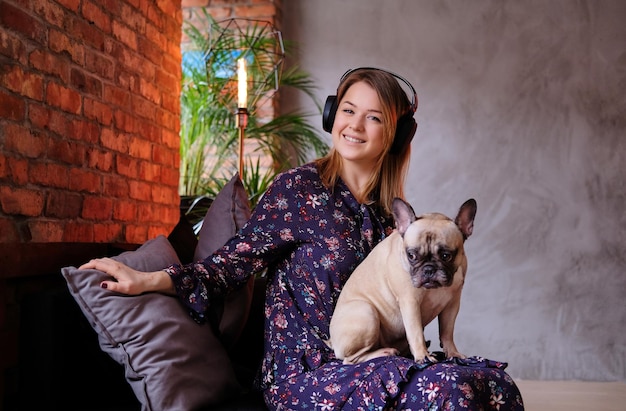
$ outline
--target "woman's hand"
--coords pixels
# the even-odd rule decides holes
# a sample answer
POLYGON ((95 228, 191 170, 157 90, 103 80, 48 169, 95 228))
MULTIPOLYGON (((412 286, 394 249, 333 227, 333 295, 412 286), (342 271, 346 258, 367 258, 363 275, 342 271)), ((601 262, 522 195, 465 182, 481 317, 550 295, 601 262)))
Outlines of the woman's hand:
POLYGON ((137 295, 148 292, 159 292, 167 294, 175 294, 175 290, 171 278, 165 271, 147 272, 143 272, 132 269, 124 264, 110 258, 102 258, 100 259, 94 259, 83 265, 78 269, 95 269, 103 272, 113 277, 116 281, 102 281, 101 287, 120 293, 130 295, 137 295))

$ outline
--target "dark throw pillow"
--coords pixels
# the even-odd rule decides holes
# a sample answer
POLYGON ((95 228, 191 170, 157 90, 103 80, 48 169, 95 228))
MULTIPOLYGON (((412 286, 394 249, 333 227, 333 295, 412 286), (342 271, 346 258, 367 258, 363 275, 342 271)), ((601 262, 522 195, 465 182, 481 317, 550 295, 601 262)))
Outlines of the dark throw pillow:
MULTIPOLYGON (((70 291, 93 328, 97 332, 101 349, 125 367, 125 377, 142 405, 142 410, 192 410, 218 403, 238 393, 240 389, 226 352, 208 325, 200 325, 194 322, 176 297, 153 293, 136 296, 126 296, 100 288, 100 282, 111 277, 97 270, 80 270, 74 267, 64 267, 62 273, 70 291)), ((135 251, 123 253, 113 258, 139 271, 157 271, 179 261, 173 248, 163 235, 147 242, 135 251)))
MULTIPOLYGON (((238 174, 235 174, 216 196, 204 218, 194 256, 194 261, 202 260, 224 245, 249 219, 251 213, 247 194, 238 174)), ((247 320, 253 293, 254 279, 253 276, 243 288, 225 296, 221 299, 213 299, 210 315, 220 339, 228 349, 237 341, 247 320)))

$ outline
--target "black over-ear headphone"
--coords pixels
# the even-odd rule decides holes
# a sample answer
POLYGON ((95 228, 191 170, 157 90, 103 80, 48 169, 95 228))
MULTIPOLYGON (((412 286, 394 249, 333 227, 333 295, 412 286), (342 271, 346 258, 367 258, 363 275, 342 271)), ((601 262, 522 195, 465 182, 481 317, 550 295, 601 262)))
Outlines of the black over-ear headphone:
MULTIPOLYGON (((417 108, 417 94, 410 82, 401 76, 389 71, 378 68, 370 67, 358 67, 360 68, 351 69, 344 73, 340 80, 340 85, 352 73, 359 70, 376 70, 385 72, 391 75, 403 83, 407 85, 411 92, 410 110, 398 119, 393 143, 389 153, 396 154, 400 154, 407 148, 412 140, 417 128, 417 124, 413 116, 417 108)), ((338 106, 337 95, 328 96, 324 107, 323 116, 323 130, 331 133, 338 106)))

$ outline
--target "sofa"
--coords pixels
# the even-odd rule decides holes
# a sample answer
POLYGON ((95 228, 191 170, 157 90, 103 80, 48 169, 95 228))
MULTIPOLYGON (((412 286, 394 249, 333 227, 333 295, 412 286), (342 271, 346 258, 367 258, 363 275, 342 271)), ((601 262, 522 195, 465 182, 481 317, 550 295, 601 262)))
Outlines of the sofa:
MULTIPOLYGON (((92 328, 65 285, 47 290, 30 295, 22 301, 20 341, 18 410, 24 410, 139 411, 141 406, 124 376, 124 367, 100 349, 97 334, 92 328)), ((228 400, 204 408, 208 410, 241 411, 266 410, 261 393, 255 390, 253 384, 263 351, 263 311, 265 280, 259 277, 255 282, 250 314, 239 340, 227 351, 237 378, 241 385, 241 391, 228 400)))
POLYGON ((57 285, 25 296, 20 304, 19 368, 17 409, 24 410, 203 410, 266 410, 261 393, 253 387, 263 352, 265 281, 263 276, 254 276, 243 289, 221 299, 215 299, 205 321, 196 321, 176 297, 152 293, 135 296, 125 296, 100 288, 100 282, 111 277, 99 271, 76 268, 91 258, 109 256, 141 271, 153 271, 175 264, 195 261, 211 253, 231 237, 249 218, 250 211, 242 184, 237 174, 215 198, 203 219, 202 230, 196 235, 184 214, 168 238, 162 235, 138 245, 111 246, 105 255, 78 255, 56 275, 61 279, 57 285))

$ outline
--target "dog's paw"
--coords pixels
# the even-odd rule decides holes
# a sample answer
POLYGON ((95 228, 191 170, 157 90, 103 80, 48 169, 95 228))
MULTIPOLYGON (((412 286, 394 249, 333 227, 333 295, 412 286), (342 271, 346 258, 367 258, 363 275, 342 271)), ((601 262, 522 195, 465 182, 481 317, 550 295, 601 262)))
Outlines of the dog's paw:
POLYGON ((465 359, 468 357, 463 354, 455 350, 444 350, 444 352, 446 359, 455 358, 465 359))
POLYGON ((414 354, 414 359, 417 363, 422 364, 429 362, 433 363, 437 363, 438 362, 437 358, 433 355, 427 352, 424 352, 426 353, 415 355, 414 354))

